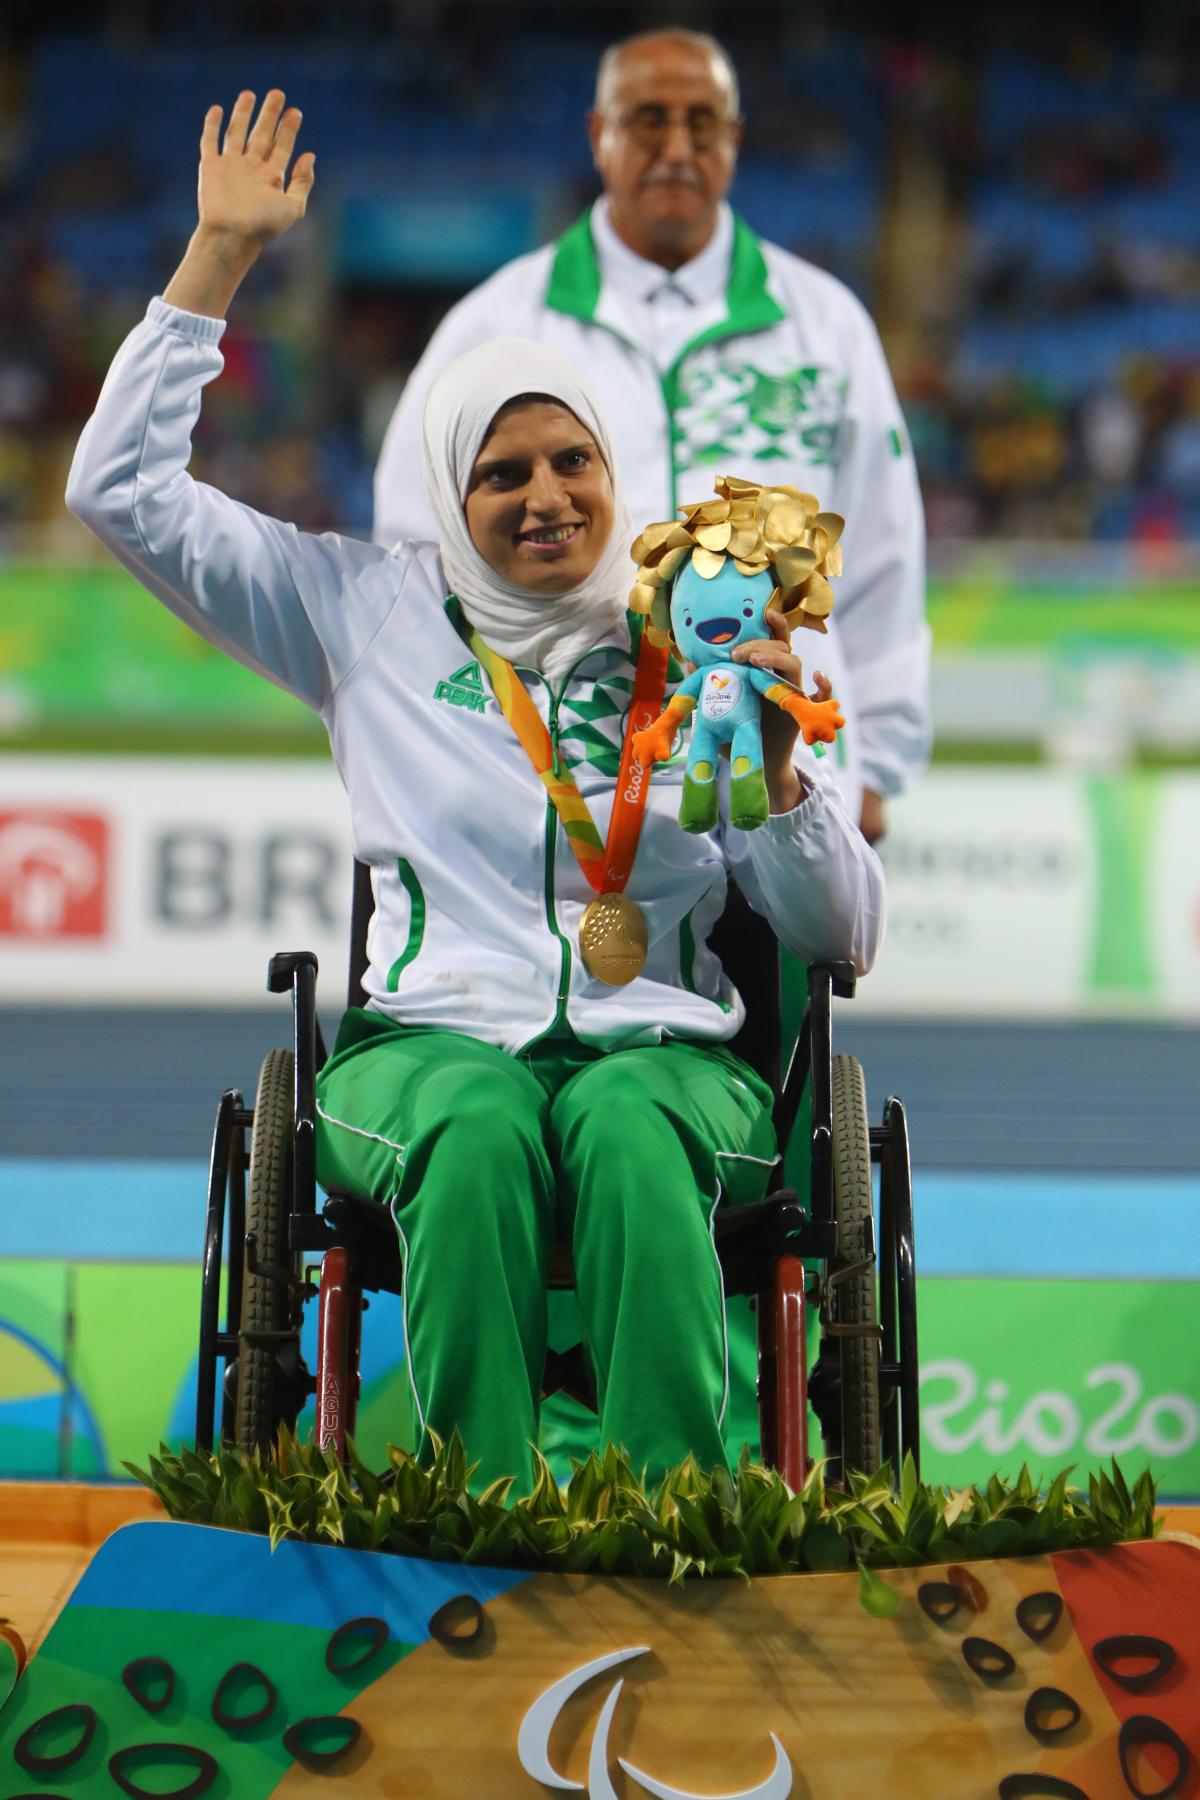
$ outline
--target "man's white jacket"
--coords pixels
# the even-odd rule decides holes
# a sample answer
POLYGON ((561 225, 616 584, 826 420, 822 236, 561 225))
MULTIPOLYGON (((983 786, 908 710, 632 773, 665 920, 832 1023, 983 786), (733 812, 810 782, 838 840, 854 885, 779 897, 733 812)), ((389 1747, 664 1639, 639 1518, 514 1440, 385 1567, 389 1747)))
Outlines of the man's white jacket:
POLYGON ((724 317, 687 343, 666 371, 629 333, 628 315, 604 282, 590 214, 585 214, 557 242, 506 266, 449 310, 409 379, 385 439, 376 478, 375 540, 386 545, 432 537, 432 522, 420 477, 421 412, 431 381, 457 354, 499 335, 523 336, 555 346, 583 372, 597 394, 616 448, 622 486, 636 525, 672 517, 679 502, 703 499, 719 473, 796 485, 845 516, 844 561, 829 638, 800 634, 794 643, 807 668, 829 673, 849 724, 838 740, 837 774, 855 818, 863 784, 887 796, 901 791, 923 769, 929 751, 928 636, 924 612, 924 531, 919 487, 900 410, 875 327, 856 296, 829 274, 757 236, 734 215, 724 317))
MULTIPOLYGON (((667 1034, 723 1042, 738 1031, 745 1011, 706 940, 726 901, 727 869, 787 945, 803 958, 851 959, 861 972, 871 965, 883 932, 883 874, 822 765, 799 744, 797 762, 813 789, 801 805, 750 834, 725 827, 697 838, 677 826, 683 756, 655 772, 629 893, 647 913, 651 951, 643 974, 621 989, 591 979, 577 951, 581 916, 592 896, 547 795, 459 631, 459 604, 447 594, 435 545, 406 546, 398 553, 334 535, 314 536, 261 515, 188 476, 187 468, 203 387, 220 373, 222 321, 192 315, 155 300, 117 354, 71 467, 67 503, 147 589, 208 641, 285 688, 321 714, 349 798, 355 854, 371 868, 377 907, 369 935, 368 1005, 401 1022, 462 1032, 516 1052, 545 1034, 568 1030, 604 1048, 656 1043, 667 1034)), ((636 621, 585 654, 554 689, 532 669, 520 674, 603 834, 607 829, 634 672, 636 621)))

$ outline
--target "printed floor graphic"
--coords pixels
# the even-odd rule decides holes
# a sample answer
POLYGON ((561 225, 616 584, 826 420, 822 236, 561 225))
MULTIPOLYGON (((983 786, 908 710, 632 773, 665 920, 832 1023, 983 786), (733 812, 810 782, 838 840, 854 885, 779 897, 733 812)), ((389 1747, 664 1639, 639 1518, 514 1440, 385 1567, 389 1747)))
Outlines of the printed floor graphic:
POLYGON ((889 1619, 864 1613, 852 1573, 677 1585, 613 1578, 531 1575, 294 1544, 190 1525, 148 1522, 125 1526, 104 1543, 32 1662, 16 1679, 17 1656, 0 1633, 0 1695, 13 1686, 0 1718, 0 1790, 5 1796, 125 1794, 243 1800, 344 1791, 364 1800, 409 1793, 425 1800, 518 1800, 560 1791, 586 1792, 594 1800, 736 1796, 736 1800, 875 1800, 883 1794, 931 1800, 1146 1797, 1187 1800, 1200 1792, 1200 1550, 1179 1541, 882 1574, 900 1601, 889 1619))

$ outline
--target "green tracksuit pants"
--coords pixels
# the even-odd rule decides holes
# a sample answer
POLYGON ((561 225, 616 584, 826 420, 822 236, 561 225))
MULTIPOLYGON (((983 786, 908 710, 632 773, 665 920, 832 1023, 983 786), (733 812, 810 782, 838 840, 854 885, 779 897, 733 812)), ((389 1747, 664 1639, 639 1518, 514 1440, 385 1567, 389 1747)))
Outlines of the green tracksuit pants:
POLYGON ((717 1204, 744 1204, 761 1197, 776 1161, 769 1088, 739 1059, 723 1048, 682 1043, 603 1053, 569 1038, 544 1040, 521 1056, 442 1030, 401 1027, 360 1009, 349 1011, 318 1082, 318 1180, 372 1193, 392 1210, 402 1248, 406 1345, 418 1422, 445 1437, 457 1425, 475 1469, 475 1490, 504 1474, 530 1481, 546 1347, 548 1260, 556 1237, 571 1241, 584 1342, 596 1379, 601 1441, 619 1442, 652 1476, 691 1452, 707 1467, 725 1459, 721 1430, 730 1388, 726 1316, 711 1227, 717 1204))

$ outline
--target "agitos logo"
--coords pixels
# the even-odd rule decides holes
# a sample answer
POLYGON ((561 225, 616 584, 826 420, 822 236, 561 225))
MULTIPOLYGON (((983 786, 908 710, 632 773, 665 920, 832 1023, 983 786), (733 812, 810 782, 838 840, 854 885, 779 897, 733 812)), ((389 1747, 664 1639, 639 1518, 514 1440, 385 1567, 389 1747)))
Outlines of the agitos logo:
POLYGON ((101 937, 107 927, 108 822, 101 816, 40 808, 0 812, 0 936, 42 940, 101 937))
MULTIPOLYGON (((643 1645, 607 1653, 576 1668, 544 1690, 525 1713, 518 1732, 518 1757, 524 1771, 545 1790, 583 1792, 583 1784, 562 1774, 550 1760, 550 1736, 562 1710, 578 1689, 600 1674, 650 1652, 650 1647, 643 1645)), ((623 1677, 612 1686, 593 1731, 588 1762, 587 1800, 619 1800, 610 1774, 609 1732, 623 1686, 623 1677)), ((772 1732, 769 1737, 774 1751, 774 1767, 757 1785, 726 1794, 717 1800, 788 1800, 793 1791, 793 1770, 781 1740, 772 1732)), ((705 1800, 700 1796, 673 1786, 618 1756, 617 1764, 634 1787, 661 1800, 705 1800)))

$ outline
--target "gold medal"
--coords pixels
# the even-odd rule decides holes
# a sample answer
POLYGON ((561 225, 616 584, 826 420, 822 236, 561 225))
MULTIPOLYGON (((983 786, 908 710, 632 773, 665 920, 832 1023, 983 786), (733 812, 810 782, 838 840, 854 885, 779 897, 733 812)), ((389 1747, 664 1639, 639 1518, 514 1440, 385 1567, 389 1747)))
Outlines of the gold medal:
POLYGON ((636 902, 623 892, 605 892, 589 903, 583 914, 580 927, 580 946, 584 964, 595 979, 612 986, 625 985, 640 974, 648 955, 648 931, 645 916, 636 902))

